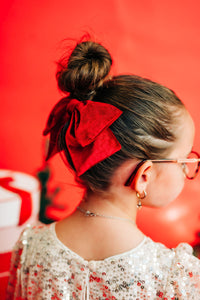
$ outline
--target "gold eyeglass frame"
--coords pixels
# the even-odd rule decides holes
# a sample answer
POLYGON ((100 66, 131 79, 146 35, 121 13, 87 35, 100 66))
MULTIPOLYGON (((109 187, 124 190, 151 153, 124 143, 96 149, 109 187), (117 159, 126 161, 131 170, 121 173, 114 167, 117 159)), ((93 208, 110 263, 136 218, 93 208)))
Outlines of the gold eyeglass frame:
POLYGON ((139 169, 146 161, 150 161, 154 163, 178 163, 183 165, 183 171, 186 177, 186 178, 191 180, 195 178, 197 175, 199 171, 200 167, 200 154, 195 151, 191 151, 191 153, 193 153, 199 158, 195 158, 177 159, 144 159, 138 163, 138 164, 128 179, 125 184, 125 186, 130 186, 136 174, 139 169), (198 164, 193 176, 189 177, 187 173, 184 166, 185 163, 198 163, 198 164))

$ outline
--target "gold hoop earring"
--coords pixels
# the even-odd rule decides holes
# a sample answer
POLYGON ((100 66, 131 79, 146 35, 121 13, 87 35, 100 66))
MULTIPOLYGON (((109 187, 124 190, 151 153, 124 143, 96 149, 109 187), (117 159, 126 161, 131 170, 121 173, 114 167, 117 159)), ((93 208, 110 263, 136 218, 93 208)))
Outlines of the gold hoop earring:
POLYGON ((143 200, 147 195, 146 191, 143 191, 143 195, 142 195, 138 192, 136 192, 136 195, 138 199, 137 208, 140 209, 142 208, 142 204, 141 200, 143 200))

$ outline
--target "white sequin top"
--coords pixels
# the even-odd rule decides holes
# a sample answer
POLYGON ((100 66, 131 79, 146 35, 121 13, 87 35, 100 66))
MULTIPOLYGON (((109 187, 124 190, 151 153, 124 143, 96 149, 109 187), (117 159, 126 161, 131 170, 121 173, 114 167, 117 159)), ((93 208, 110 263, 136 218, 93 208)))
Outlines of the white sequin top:
POLYGON ((75 299, 80 300, 87 299, 100 300, 105 299, 110 300, 151 299, 149 300, 160 299, 167 300, 171 299, 175 300, 182 299, 196 300, 200 299, 200 261, 192 255, 192 248, 187 244, 180 244, 176 249, 170 250, 160 243, 156 243, 147 237, 135 248, 127 252, 98 261, 87 261, 82 258, 64 245, 58 239, 55 232, 55 223, 48 226, 44 225, 35 227, 28 227, 22 234, 14 249, 12 258, 11 273, 9 281, 7 299, 35 299, 47 300, 75 299))

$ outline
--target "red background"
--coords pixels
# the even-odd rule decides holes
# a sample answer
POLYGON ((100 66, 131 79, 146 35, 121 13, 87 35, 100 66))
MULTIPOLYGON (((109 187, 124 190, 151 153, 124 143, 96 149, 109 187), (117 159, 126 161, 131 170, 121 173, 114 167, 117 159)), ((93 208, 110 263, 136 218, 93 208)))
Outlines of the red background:
MULTIPOLYGON (((62 96, 58 91, 55 79, 56 61, 63 51, 65 43, 62 39, 69 38, 78 39, 87 31, 109 49, 114 59, 113 74, 133 73, 151 78, 175 90, 187 107, 193 117, 196 124, 196 131, 195 149, 200 150, 199 129, 200 131, 199 111, 200 29, 200 20, 199 16, 200 4, 198 0, 170 0, 166 1, 152 0, 142 0, 138 1, 128 0, 76 0, 72 1, 64 0, 29 0, 7 0, 1 1, 0 20, 0 43, 1 47, 0 62, 1 70, 0 74, 1 98, 0 168, 9 169, 34 174, 43 165, 44 141, 41 134, 45 124, 47 116, 51 108, 62 96)), ((163 242, 169 246, 176 246, 178 242, 185 241, 192 243, 197 242, 196 234, 200 227, 200 203, 199 199, 200 185, 200 175, 194 182, 187 181, 184 191, 176 201, 165 209, 147 209, 143 208, 138 218, 138 223, 144 232, 156 240, 163 242)), ((65 203, 67 208, 63 216, 70 212, 81 197, 81 190, 74 185, 73 177, 63 164, 59 156, 51 160, 51 167, 53 171, 52 186, 60 186, 62 191, 56 199, 57 203, 65 203)))

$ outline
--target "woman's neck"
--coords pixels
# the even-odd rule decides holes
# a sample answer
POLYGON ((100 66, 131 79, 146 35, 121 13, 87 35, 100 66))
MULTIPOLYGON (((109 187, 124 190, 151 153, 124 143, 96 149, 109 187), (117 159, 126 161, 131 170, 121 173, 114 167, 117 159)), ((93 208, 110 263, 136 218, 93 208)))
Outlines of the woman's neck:
POLYGON ((133 198, 133 195, 127 195, 123 192, 121 195, 118 190, 118 193, 110 193, 100 194, 91 192, 87 192, 83 198, 82 202, 80 204, 80 208, 81 206, 84 210, 88 210, 91 212, 99 214, 124 218, 129 219, 133 221, 136 221, 137 208, 136 203, 133 198))

